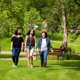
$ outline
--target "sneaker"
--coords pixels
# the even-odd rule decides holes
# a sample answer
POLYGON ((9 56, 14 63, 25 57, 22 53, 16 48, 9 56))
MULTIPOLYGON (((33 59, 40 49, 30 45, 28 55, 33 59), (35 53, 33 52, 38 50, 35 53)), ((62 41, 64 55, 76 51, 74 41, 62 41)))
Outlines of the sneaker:
POLYGON ((33 66, 33 64, 31 64, 31 69, 33 66))
POLYGON ((15 63, 13 63, 13 67, 15 67, 15 63))
POLYGON ((30 67, 29 65, 28 68, 30 67))
POLYGON ((17 67, 16 64, 15 67, 17 67))

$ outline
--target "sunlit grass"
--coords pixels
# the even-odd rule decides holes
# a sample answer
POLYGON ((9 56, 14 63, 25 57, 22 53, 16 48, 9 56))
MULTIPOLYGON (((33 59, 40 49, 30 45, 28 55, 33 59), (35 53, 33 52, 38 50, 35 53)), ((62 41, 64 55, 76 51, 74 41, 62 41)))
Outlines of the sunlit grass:
POLYGON ((19 60, 18 66, 17 68, 13 67, 12 66, 12 60, 8 61, 10 60, 0 60, 0 80, 80 80, 80 61, 76 60, 66 61, 47 61, 47 67, 46 69, 41 67, 40 65, 40 61, 35 61, 33 62, 34 64, 33 63, 34 67, 32 68, 28 68, 27 61, 25 60, 19 60))

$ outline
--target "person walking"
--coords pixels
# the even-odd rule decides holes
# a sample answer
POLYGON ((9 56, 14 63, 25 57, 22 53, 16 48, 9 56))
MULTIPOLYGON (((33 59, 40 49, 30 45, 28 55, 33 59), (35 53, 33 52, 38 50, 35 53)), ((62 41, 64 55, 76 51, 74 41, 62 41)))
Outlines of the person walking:
POLYGON ((25 43, 25 50, 27 54, 27 57, 28 61, 27 59, 28 63, 28 67, 30 67, 30 58, 31 60, 31 67, 33 67, 33 56, 32 56, 36 46, 36 40, 35 31, 32 29, 30 29, 27 34, 26 36, 25 43))
POLYGON ((12 37, 11 42, 11 46, 12 54, 13 66, 13 67, 17 67, 19 55, 21 50, 22 52, 23 48, 23 43, 24 41, 22 36, 20 32, 20 29, 18 27, 15 31, 15 32, 12 37))
POLYGON ((49 51, 49 47, 53 53, 52 47, 50 41, 51 40, 47 37, 47 33, 46 32, 42 32, 41 37, 38 41, 37 48, 37 52, 39 48, 40 59, 41 61, 41 67, 42 67, 46 68, 47 56, 49 51))

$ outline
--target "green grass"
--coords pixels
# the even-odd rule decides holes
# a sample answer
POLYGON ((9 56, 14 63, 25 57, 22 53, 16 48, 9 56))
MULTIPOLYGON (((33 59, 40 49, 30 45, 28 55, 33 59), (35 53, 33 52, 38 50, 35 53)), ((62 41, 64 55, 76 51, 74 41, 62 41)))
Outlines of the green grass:
MULTIPOLYGON (((4 41, 3 46, 3 51, 10 51, 11 45, 11 38, 4 38, 3 43, 4 41)), ((2 49, 2 39, 0 37, 0 41, 1 51, 2 49)))
POLYGON ((22 61, 22 60, 19 61, 18 66, 17 68, 12 67, 12 60, 8 61, 9 60, 0 60, 0 80, 80 80, 80 61, 76 60, 64 61, 47 61, 47 67, 49 67, 45 69, 45 68, 40 67, 40 61, 34 61, 34 67, 32 68, 28 68, 27 65, 27 61, 25 60, 22 61))
POLYGON ((73 39, 68 36, 68 42, 69 44, 73 44, 80 45, 80 34, 77 39, 76 39, 72 42, 71 40, 73 39))
MULTIPOLYGON (((0 58, 12 58, 12 54, 1 54, 0 52, 0 58)), ((27 55, 25 54, 20 54, 19 57, 27 57, 27 55)))

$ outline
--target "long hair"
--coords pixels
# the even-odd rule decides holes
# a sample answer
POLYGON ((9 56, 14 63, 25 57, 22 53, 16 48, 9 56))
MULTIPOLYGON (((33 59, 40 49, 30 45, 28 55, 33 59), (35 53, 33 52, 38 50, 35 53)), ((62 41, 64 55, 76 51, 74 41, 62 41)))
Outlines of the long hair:
POLYGON ((42 33, 45 33, 45 38, 47 38, 47 32, 42 32, 41 35, 42 38, 42 33))
POLYGON ((31 29, 30 29, 27 34, 28 35, 30 35, 30 32, 33 30, 33 35, 32 36, 36 35, 35 34, 35 33, 34 29, 31 29))
MULTIPOLYGON (((18 33, 18 30, 21 28, 17 28, 14 33, 16 36, 18 33)), ((22 34, 20 33, 18 34, 20 35, 22 34)))

